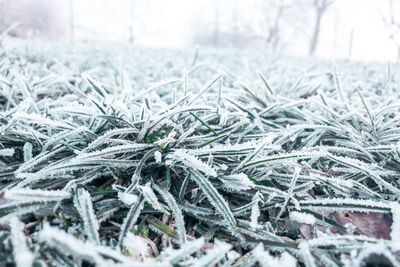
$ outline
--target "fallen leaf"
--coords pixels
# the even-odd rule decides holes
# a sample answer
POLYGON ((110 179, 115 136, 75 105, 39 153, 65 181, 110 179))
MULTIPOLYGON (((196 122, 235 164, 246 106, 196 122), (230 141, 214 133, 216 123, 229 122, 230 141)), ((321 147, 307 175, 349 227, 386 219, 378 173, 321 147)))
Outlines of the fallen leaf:
POLYGON ((390 235, 392 222, 392 217, 390 214, 382 213, 376 213, 346 212, 336 212, 333 214, 337 221, 344 225, 350 223, 356 227, 355 232, 359 234, 365 235, 369 237, 385 239, 390 239, 390 235))

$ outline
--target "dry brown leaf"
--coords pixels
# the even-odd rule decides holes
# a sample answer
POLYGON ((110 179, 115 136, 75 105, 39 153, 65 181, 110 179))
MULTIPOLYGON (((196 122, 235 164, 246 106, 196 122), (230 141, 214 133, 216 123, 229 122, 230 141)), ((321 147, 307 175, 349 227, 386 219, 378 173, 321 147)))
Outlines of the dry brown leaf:
POLYGON ((346 212, 335 212, 333 215, 337 221, 344 225, 350 223, 356 227, 355 232, 359 234, 365 235, 369 237, 385 239, 390 239, 390 235, 392 222, 392 218, 391 215, 383 213, 376 213, 346 212))

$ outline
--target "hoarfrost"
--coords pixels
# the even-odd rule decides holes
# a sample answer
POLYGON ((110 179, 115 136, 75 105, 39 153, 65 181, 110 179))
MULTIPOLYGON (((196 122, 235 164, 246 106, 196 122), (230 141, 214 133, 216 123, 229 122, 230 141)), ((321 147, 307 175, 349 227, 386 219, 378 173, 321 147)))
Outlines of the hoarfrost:
POLYGON ((11 242, 13 246, 14 259, 17 267, 23 267, 32 266, 34 259, 34 255, 29 249, 27 245, 27 240, 23 232, 25 226, 18 218, 14 217, 9 220, 11 231, 11 242))
POLYGON ((214 177, 217 177, 217 172, 210 166, 194 156, 188 153, 184 150, 176 150, 171 154, 167 155, 167 157, 165 158, 175 161, 181 162, 186 166, 202 172, 206 175, 214 177))
POLYGON ((315 217, 310 214, 295 211, 291 211, 289 217, 292 221, 295 221, 299 223, 304 224, 314 225, 316 222, 316 221, 315 217))

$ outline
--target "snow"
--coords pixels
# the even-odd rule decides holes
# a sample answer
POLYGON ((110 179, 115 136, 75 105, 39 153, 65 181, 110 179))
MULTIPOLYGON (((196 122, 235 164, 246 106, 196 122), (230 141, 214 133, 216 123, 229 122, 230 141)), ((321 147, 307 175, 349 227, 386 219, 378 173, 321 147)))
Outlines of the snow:
POLYGON ((138 200, 138 196, 130 193, 120 192, 118 192, 118 196, 119 200, 125 204, 125 205, 130 206, 137 202, 138 200))
POLYGON ((10 148, 8 149, 0 149, 0 156, 3 157, 11 157, 13 156, 15 152, 14 149, 10 148))
POLYGON ((277 266, 282 267, 293 267, 297 266, 297 262, 295 258, 288 253, 286 252, 282 253, 280 256, 276 257, 272 256, 269 252, 270 251, 265 251, 262 244, 260 244, 250 252, 257 258, 260 265, 260 266, 267 267, 273 267, 277 266))
POLYGON ((33 145, 30 143, 28 142, 24 144, 23 149, 24 161, 27 162, 31 160, 33 156, 32 153, 33 145))
POLYGON ((161 163, 162 161, 162 156, 161 152, 157 151, 154 153, 154 155, 156 162, 157 163, 161 163))
POLYGON ((290 220, 295 221, 302 224, 314 225, 316 223, 316 219, 313 215, 301 212, 293 211, 289 213, 289 216, 290 220))
POLYGON ((135 235, 129 232, 128 232, 124 240, 123 244, 125 248, 130 253, 135 257, 147 256, 151 253, 151 249, 149 246, 148 242, 142 237, 138 235, 135 235))
POLYGON ((23 232, 25 226, 18 218, 13 217, 9 220, 11 231, 11 242, 14 248, 13 253, 14 251, 14 258, 17 267, 23 267, 32 266, 34 259, 34 255, 28 248, 27 244, 27 240, 23 232))

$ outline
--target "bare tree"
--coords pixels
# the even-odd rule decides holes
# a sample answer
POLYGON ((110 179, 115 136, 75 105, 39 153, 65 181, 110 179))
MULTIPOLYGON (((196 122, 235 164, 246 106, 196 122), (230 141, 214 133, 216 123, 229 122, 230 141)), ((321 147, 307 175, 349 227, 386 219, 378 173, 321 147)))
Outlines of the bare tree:
POLYGON ((398 12, 394 11, 399 7, 400 3, 400 1, 397 1, 389 0, 388 13, 390 14, 387 16, 381 14, 382 18, 383 21, 388 30, 389 38, 396 46, 397 50, 397 60, 399 63, 400 59, 400 17, 398 16, 398 12))
MULTIPOLYGON (((281 23, 286 7, 284 1, 285 0, 281 0, 276 8, 276 13, 271 23, 267 23, 269 24, 268 31, 266 39, 267 46, 271 47, 275 51, 277 47, 280 40, 280 30, 281 23)), ((266 14, 267 20, 269 19, 270 15, 266 14)))
POLYGON ((282 39, 282 28, 286 28, 285 19, 287 23, 289 21, 287 19, 288 15, 286 11, 293 5, 287 3, 292 0, 263 0, 259 1, 256 1, 254 8, 256 10, 260 10, 261 17, 259 19, 261 29, 252 29, 252 36, 253 40, 260 40, 265 44, 268 49, 275 51, 280 47, 282 39))
POLYGON ((313 6, 315 13, 315 18, 314 29, 311 38, 310 46, 309 51, 309 55, 312 56, 315 54, 319 39, 320 29, 322 19, 326 12, 330 6, 334 1, 335 0, 314 0, 313 2, 313 6))
POLYGON ((129 35, 128 42, 131 44, 133 44, 134 40, 134 16, 135 6, 135 2, 134 0, 130 0, 129 15, 129 23, 128 27, 129 35))
POLYGON ((348 58, 350 61, 352 54, 353 46, 354 30, 355 29, 351 29, 349 41, 348 52, 348 58))
POLYGON ((265 45, 274 52, 285 49, 285 45, 293 41, 293 38, 301 38, 301 39, 306 38, 308 43, 309 33, 305 30, 307 27, 307 14, 310 10, 310 0, 262 0, 258 2, 261 6, 256 6, 256 9, 260 9, 262 13, 261 22, 261 33, 258 31, 255 32, 255 37, 264 41, 265 45))

